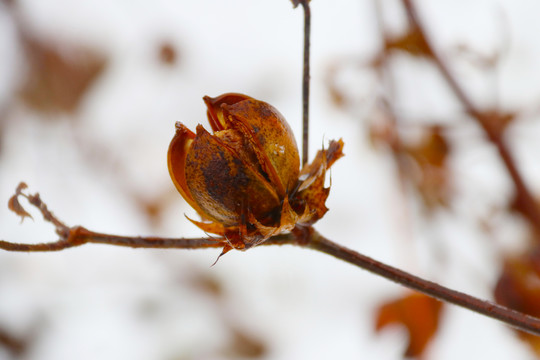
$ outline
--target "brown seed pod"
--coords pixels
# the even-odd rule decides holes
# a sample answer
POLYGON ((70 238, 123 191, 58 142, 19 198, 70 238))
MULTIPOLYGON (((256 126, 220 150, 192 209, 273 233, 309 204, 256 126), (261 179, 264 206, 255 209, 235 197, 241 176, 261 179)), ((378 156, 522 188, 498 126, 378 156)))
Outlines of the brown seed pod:
POLYGON ((324 204, 330 190, 324 187, 325 170, 342 155, 343 141, 332 141, 328 150, 319 151, 314 161, 299 171, 300 162, 296 142, 291 129, 281 114, 269 104, 241 94, 228 93, 215 98, 205 97, 208 118, 213 134, 198 125, 195 134, 181 123, 176 123, 176 133, 171 142, 168 153, 168 167, 173 182, 183 197, 201 216, 203 222, 190 220, 205 231, 220 235, 227 239, 225 250, 233 248, 246 249, 282 232, 291 230, 298 224, 312 224, 324 215, 327 210, 324 204))

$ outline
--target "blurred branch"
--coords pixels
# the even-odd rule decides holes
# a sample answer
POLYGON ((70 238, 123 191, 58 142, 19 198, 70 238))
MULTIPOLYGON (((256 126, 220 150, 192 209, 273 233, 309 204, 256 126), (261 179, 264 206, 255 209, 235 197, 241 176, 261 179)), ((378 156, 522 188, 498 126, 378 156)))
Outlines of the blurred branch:
POLYGON ((462 104, 467 112, 478 124, 483 130, 487 137, 497 149, 502 160, 514 184, 516 192, 516 205, 529 220, 538 233, 540 233, 540 211, 533 196, 526 185, 522 175, 516 165, 516 163, 503 138, 504 131, 497 124, 492 113, 479 110, 453 75, 441 56, 433 46, 425 29, 419 17, 415 6, 412 0, 402 0, 408 16, 415 33, 419 36, 425 52, 434 63, 439 70, 451 89, 462 104))
POLYGON ((19 356, 23 354, 27 347, 27 343, 23 340, 15 337, 3 329, 0 329, 0 347, 2 347, 9 351, 9 352, 15 356, 19 356))
MULTIPOLYGON (((465 308, 492 318, 497 319, 520 330, 540 336, 540 320, 499 305, 476 298, 471 296, 445 287, 413 275, 375 260, 350 249, 337 244, 319 234, 313 227, 297 225, 291 233, 279 235, 271 238, 261 245, 295 245, 319 251, 335 257, 402 285, 430 296, 465 308)), ((224 246, 228 240, 221 238, 189 238, 136 237, 112 235, 94 232, 79 226, 69 227, 59 220, 47 207, 38 194, 30 195, 23 193, 27 184, 21 183, 18 187, 15 194, 10 200, 8 207, 23 218, 31 216, 20 204, 18 200, 19 195, 26 198, 32 205, 39 209, 45 220, 53 224, 59 237, 57 241, 49 243, 33 244, 21 244, 4 241, 0 241, 0 248, 9 251, 23 251, 27 252, 42 251, 57 251, 90 243, 96 243, 137 248, 173 248, 190 249, 219 248, 224 246)))

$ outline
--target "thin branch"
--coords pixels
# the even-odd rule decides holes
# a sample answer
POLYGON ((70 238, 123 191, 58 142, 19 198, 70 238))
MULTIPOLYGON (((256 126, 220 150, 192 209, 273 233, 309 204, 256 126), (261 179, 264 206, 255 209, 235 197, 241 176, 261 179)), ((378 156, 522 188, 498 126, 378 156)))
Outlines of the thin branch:
MULTIPOLYGON (((15 252, 47 252, 60 251, 69 248, 83 245, 89 243, 103 244, 136 248, 156 248, 179 249, 223 248, 227 244, 227 240, 223 238, 177 238, 129 236, 112 235, 91 231, 81 226, 68 227, 53 214, 37 193, 32 195, 23 192, 27 184, 21 183, 17 188, 15 195, 9 200, 9 208, 23 218, 31 216, 19 202, 18 198, 22 197, 39 210, 46 222, 50 222, 54 227, 59 238, 55 241, 46 243, 30 244, 17 243, 0 240, 0 249, 15 252)), ((275 245, 295 242, 295 237, 289 233, 273 237, 266 245, 275 245)))
MULTIPOLYGON (((297 226, 291 233, 275 236, 262 243, 262 245, 295 245, 316 250, 328 254, 417 291, 444 301, 449 302, 487 316, 504 322, 519 329, 540 336, 540 320, 509 309, 433 283, 382 263, 330 241, 321 235, 312 227, 297 226)), ((226 239, 198 238, 187 239, 183 238, 137 237, 112 235, 94 232, 80 226, 68 227, 55 216, 47 207, 38 194, 28 195, 23 192, 27 185, 21 183, 18 187, 15 195, 10 201, 10 208, 21 216, 30 216, 18 202, 18 197, 22 196, 40 211, 46 221, 53 224, 59 237, 56 242, 37 244, 21 244, 4 241, 0 241, 0 248, 9 251, 57 251, 90 243, 95 243, 136 248, 165 248, 188 249, 221 248, 226 244, 226 239)))
POLYGON ((309 0, 300 0, 304 10, 304 38, 303 61, 302 101, 303 117, 303 127, 302 150, 302 167, 308 162, 309 138, 309 110, 310 88, 310 44, 311 22, 311 13, 309 4, 309 0))
POLYGON ((418 277, 370 258, 357 252, 337 244, 327 239, 315 231, 314 231, 309 242, 304 246, 312 249, 328 254, 362 268, 370 272, 427 295, 443 301, 451 303, 497 320, 499 320, 517 329, 536 335, 540 335, 540 319, 521 313, 497 304, 479 299, 464 293, 459 292, 418 277))
MULTIPOLYGON (((56 241, 47 243, 29 244, 14 243, 0 240, 0 249, 15 252, 49 252, 60 251, 69 248, 83 245, 89 243, 129 247, 134 248, 175 249, 192 249, 223 248, 227 240, 220 238, 178 238, 156 237, 130 236, 123 236, 94 232, 80 226, 76 226, 69 229, 69 234, 67 238, 61 237, 56 241)), ((294 236, 290 234, 284 234, 273 237, 262 245, 277 245, 292 244, 296 242, 294 236)))
POLYGON ((540 210, 537 205, 534 197, 529 190, 522 175, 518 169, 515 161, 504 141, 502 132, 492 125, 492 118, 481 111, 474 105, 465 91, 455 78, 437 50, 433 47, 425 28, 420 19, 413 0, 402 0, 405 9, 412 24, 418 31, 431 59, 439 70, 453 92, 464 107, 467 113, 471 115, 483 130, 490 141, 495 145, 504 164, 515 186, 517 203, 525 216, 529 219, 533 227, 540 233, 540 210))
POLYGON ((225 246, 226 240, 222 238, 172 238, 150 237, 136 237, 112 235, 90 231, 83 227, 79 226, 69 227, 61 221, 48 209, 47 205, 43 202, 38 194, 26 194, 22 191, 28 186, 22 182, 17 188, 15 195, 9 200, 9 208, 23 218, 31 216, 22 206, 19 202, 19 197, 26 198, 30 204, 37 208, 41 213, 45 221, 49 222, 53 225, 58 236, 58 240, 48 243, 28 244, 14 243, 0 240, 0 249, 9 251, 30 252, 44 252, 59 251, 68 248, 79 246, 88 243, 97 243, 136 248, 180 248, 185 249, 208 248, 219 248, 225 246))
POLYGON ((23 354, 27 348, 27 341, 13 336, 3 329, 0 329, 0 348, 4 348, 8 350, 15 357, 13 358, 23 355, 23 354))
POLYGON ((82 245, 88 243, 94 243, 137 248, 164 248, 187 249, 212 248, 222 248, 224 245, 224 239, 198 238, 174 238, 152 237, 143 237, 139 236, 135 237, 127 236, 112 235, 90 231, 80 226, 76 226, 68 229, 67 236, 62 236, 56 241, 48 243, 30 244, 26 244, 14 243, 0 240, 0 249, 9 251, 28 252, 45 252, 60 251, 65 249, 82 245))

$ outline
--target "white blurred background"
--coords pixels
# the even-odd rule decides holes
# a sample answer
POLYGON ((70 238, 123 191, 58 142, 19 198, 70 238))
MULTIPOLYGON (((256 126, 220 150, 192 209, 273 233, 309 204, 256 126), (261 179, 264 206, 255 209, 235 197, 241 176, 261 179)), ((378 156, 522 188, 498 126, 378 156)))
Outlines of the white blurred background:
MULTIPOLYGON (((271 103, 286 116, 301 143, 302 9, 294 10, 288 0, 111 1, 19 0, 0 3, 0 203, 0 240, 34 243, 55 240, 54 230, 31 208, 35 220, 20 221, 6 206, 19 181, 26 181, 30 193, 39 192, 52 211, 67 224, 114 234, 183 237, 204 235, 183 216, 196 217, 169 181, 165 155, 177 120, 194 129, 198 123, 208 126, 202 97, 237 91, 271 103), (47 84, 63 83, 50 69, 62 69, 50 51, 86 68, 64 78, 87 77, 88 88, 73 102, 47 97, 47 84), (41 75, 45 85, 27 85, 41 75)), ((101 245, 87 245, 55 253, 0 253, 0 329, 27 344, 19 355, 0 346, 0 359, 177 359, 400 359, 407 343, 406 333, 396 328, 374 333, 375 312, 383 301, 404 294, 404 288, 325 255, 293 247, 264 247, 225 255, 211 268, 220 250, 137 250, 101 245)), ((330 139, 344 138, 346 156, 334 165, 328 213, 315 228, 332 240, 388 263, 446 285, 488 299, 499 272, 501 251, 518 251, 526 233, 518 219, 500 218, 494 240, 479 231, 476 220, 507 201, 512 188, 494 152, 474 125, 460 118, 458 105, 427 62, 404 57, 396 59, 396 108, 412 122, 436 120, 456 128, 450 134, 456 148, 451 161, 455 199, 449 209, 438 211, 426 218, 410 193, 404 193, 389 152, 371 147, 365 125, 372 120, 376 77, 370 72, 353 69, 340 74, 339 85, 358 100, 354 114, 332 105, 326 81, 330 67, 346 58, 368 60, 381 48, 373 0, 313 1, 311 155, 330 139)), ((508 139, 534 191, 540 175, 536 102, 540 97, 539 4, 533 0, 509 1, 416 1, 435 41, 479 106, 529 110, 529 115, 513 128, 508 139), (504 53, 494 76, 453 51, 462 45, 484 56, 504 53)), ((509 328, 491 320, 448 305, 437 334, 425 354, 425 359, 530 359, 534 357, 509 328)), ((383 1, 389 28, 398 33, 403 27, 403 13, 396 1, 383 1)))

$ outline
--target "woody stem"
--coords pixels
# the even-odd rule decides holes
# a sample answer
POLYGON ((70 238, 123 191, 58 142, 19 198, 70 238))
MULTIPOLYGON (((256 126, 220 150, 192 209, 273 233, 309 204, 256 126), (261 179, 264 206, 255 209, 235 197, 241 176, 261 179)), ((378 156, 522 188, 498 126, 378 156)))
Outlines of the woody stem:
POLYGON ((517 329, 536 335, 540 335, 540 319, 524 314, 491 302, 479 299, 470 295, 451 289, 413 275, 406 272, 385 264, 335 243, 324 237, 317 232, 313 230, 309 236, 308 242, 299 242, 296 244, 325 253, 364 269, 372 273, 429 296, 471 310, 475 312, 503 322, 517 329))
POLYGON ((309 130, 309 110, 310 88, 310 44, 311 22, 311 13, 309 4, 309 0, 301 0, 300 3, 302 4, 304 11, 304 40, 303 63, 302 101, 303 107, 303 128, 302 151, 302 165, 304 165, 308 162, 309 130))
MULTIPOLYGON (((417 291, 444 301, 449 302, 487 316, 504 322, 519 329, 540 336, 540 319, 534 318, 493 303, 487 302, 418 277, 370 258, 333 242, 322 236, 311 227, 297 226, 292 233, 275 236, 267 240, 263 245, 282 245, 289 244, 313 249, 328 254, 417 291)), ((44 220, 53 224, 59 237, 57 241, 39 244, 23 244, 4 241, 0 241, 0 249, 11 251, 57 251, 72 247, 76 247, 88 243, 96 243, 137 248, 177 248, 188 249, 219 248, 224 245, 224 239, 200 238, 187 239, 183 238, 138 237, 112 235, 95 232, 80 226, 69 227, 57 218, 40 198, 39 194, 27 195, 21 191, 26 187, 23 183, 18 187, 13 203, 18 203, 17 212, 24 213, 17 200, 20 195, 25 198, 43 214, 44 220)))
POLYGON ((94 243, 135 248, 199 249, 204 248, 222 248, 223 244, 222 239, 196 238, 174 238, 152 237, 130 236, 123 236, 106 234, 92 231, 80 226, 76 226, 66 230, 64 234, 57 232, 60 236, 59 240, 49 243, 27 244, 9 242, 0 240, 0 249, 17 252, 49 252, 60 251, 68 248, 80 246, 89 243, 94 243))

